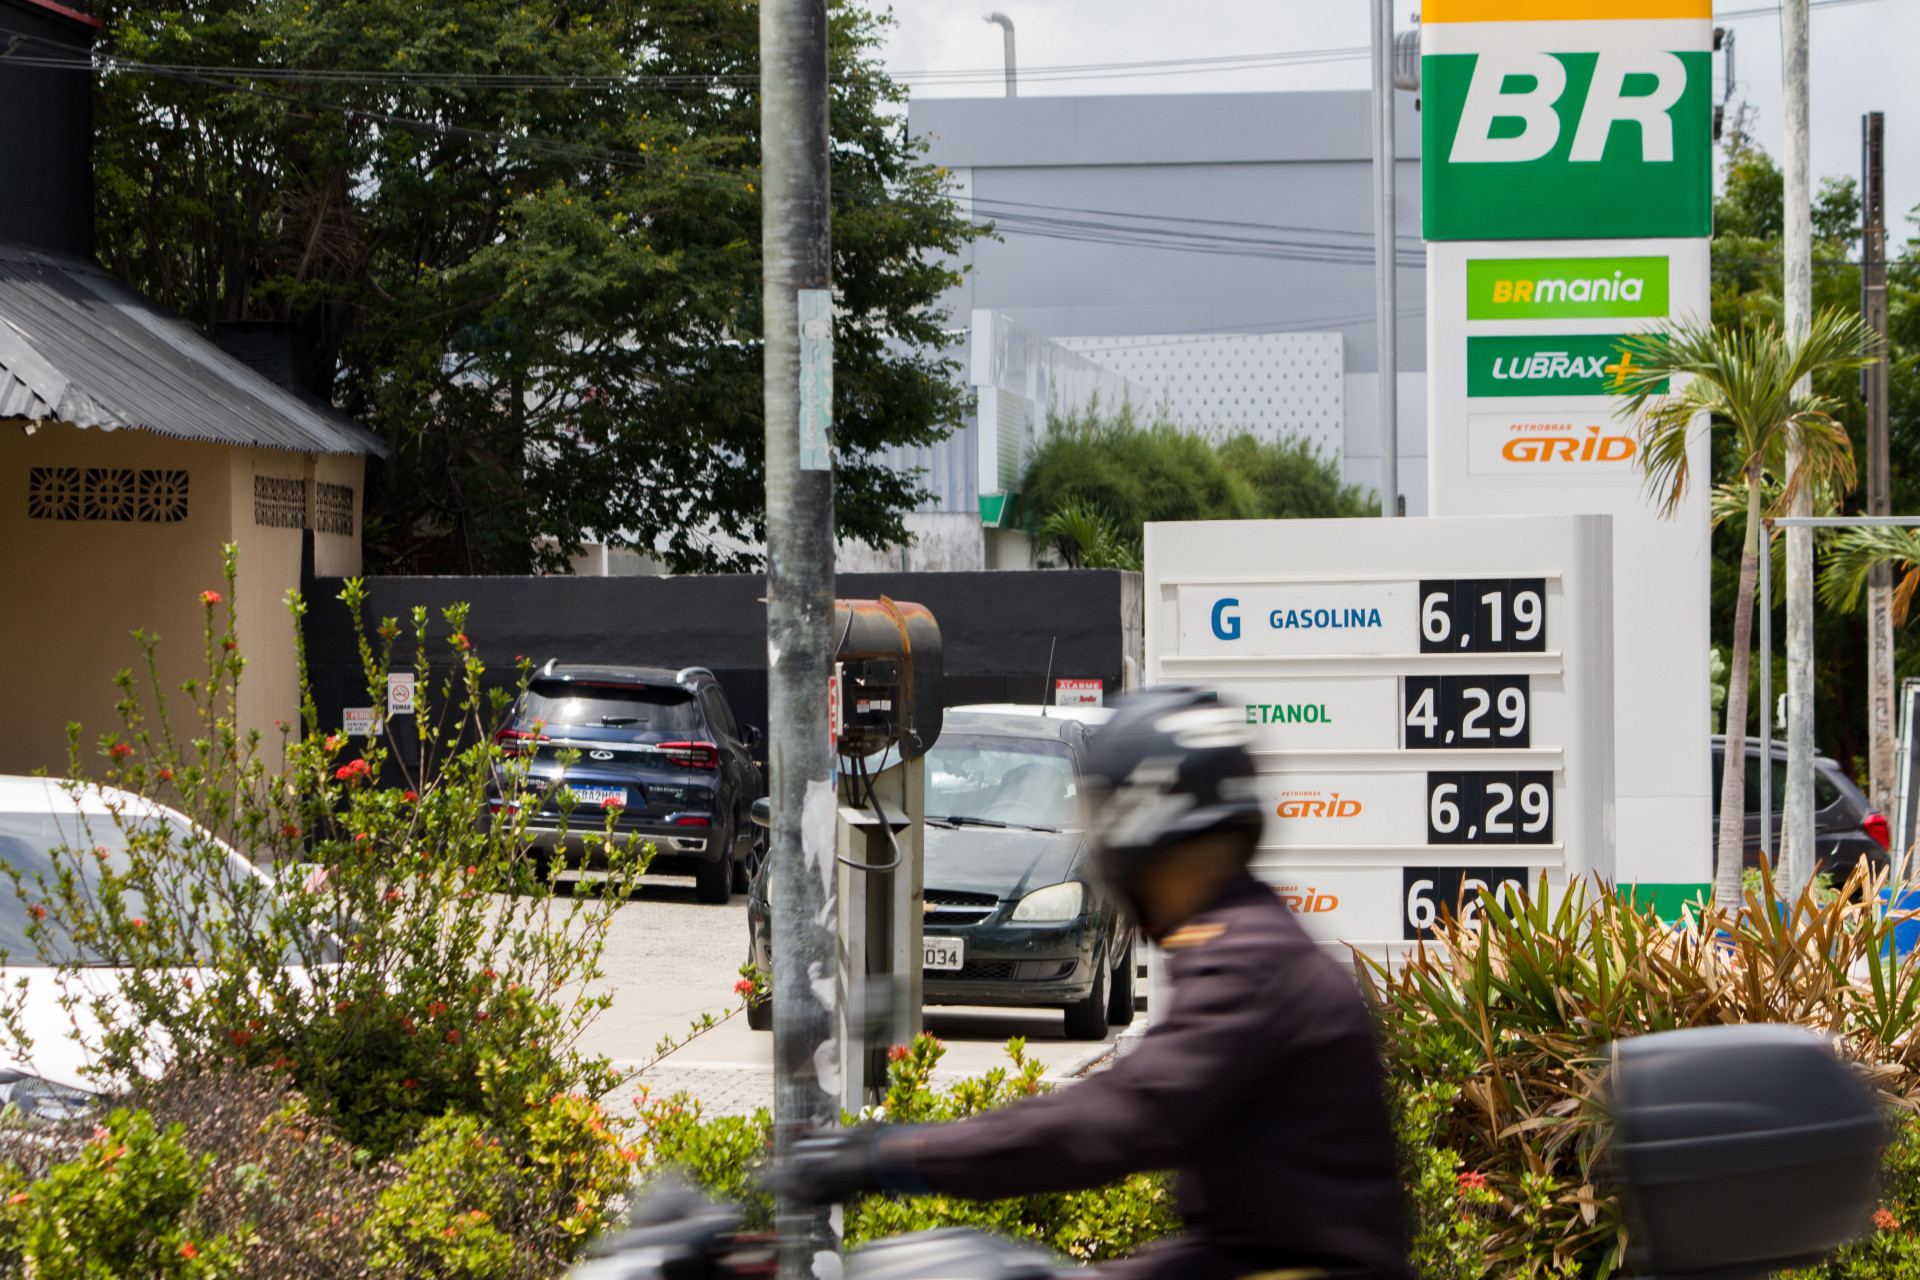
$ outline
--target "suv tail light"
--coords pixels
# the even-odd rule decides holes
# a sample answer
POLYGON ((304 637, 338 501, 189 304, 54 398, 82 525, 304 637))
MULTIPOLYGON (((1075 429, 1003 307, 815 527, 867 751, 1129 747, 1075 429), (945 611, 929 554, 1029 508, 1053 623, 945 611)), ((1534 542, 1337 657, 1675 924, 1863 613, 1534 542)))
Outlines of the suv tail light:
POLYGON ((707 827, 711 825, 708 817, 696 815, 683 815, 673 819, 673 824, 677 826, 690 826, 707 827))
POLYGON ((509 757, 519 757, 545 740, 544 736, 535 732, 509 729, 503 729, 496 734, 495 743, 502 748, 509 757))
POLYGON ((1886 817, 1879 812, 1871 812, 1863 820, 1860 827, 1884 849, 1890 850, 1891 844, 1890 826, 1886 817))
POLYGON ((713 769, 718 767, 718 750, 714 744, 706 742, 666 742, 656 744, 654 749, 676 763, 689 768, 713 769))

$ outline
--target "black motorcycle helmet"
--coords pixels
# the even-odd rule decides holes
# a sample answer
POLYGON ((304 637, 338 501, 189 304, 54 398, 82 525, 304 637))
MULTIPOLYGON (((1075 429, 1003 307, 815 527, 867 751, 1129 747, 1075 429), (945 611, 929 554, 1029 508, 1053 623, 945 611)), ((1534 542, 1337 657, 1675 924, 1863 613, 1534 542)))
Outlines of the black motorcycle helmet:
POLYGON ((1086 766, 1094 791, 1092 826, 1094 869, 1140 920, 1147 918, 1137 894, 1142 869, 1203 838, 1226 836, 1241 843, 1248 860, 1257 844, 1265 816, 1252 786, 1255 769, 1246 745, 1251 737, 1244 723, 1211 694, 1191 687, 1162 686, 1133 695, 1122 702, 1114 718, 1094 734, 1086 766))

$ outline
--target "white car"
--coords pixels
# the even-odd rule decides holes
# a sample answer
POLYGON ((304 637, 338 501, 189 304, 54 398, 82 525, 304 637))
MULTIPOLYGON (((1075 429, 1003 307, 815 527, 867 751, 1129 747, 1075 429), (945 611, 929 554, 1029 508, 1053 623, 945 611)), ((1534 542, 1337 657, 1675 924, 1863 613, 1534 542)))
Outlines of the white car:
MULTIPOLYGON (((30 907, 15 890, 12 879, 0 873, 0 1000, 21 1000, 20 1023, 33 1045, 24 1057, 12 1036, 0 1031, 0 1106, 11 1102, 31 1117, 60 1120, 92 1106, 98 1086, 84 1070, 89 1064, 85 1048, 73 1038, 74 1018, 87 1019, 85 1004, 76 1005, 71 1015, 60 1003, 61 985, 55 970, 43 964, 26 930, 30 907)), ((151 820, 190 830, 191 822, 180 813, 128 792, 90 785, 75 797, 57 779, 0 775, 0 862, 31 880, 36 872, 52 881, 55 869, 51 851, 61 846, 105 848, 111 864, 115 854, 124 859, 125 838, 112 809, 143 823, 151 820)), ((117 984, 116 969, 86 970, 85 984, 95 992, 109 992, 117 984)), ((229 850, 230 857, 253 874, 271 880, 270 875, 229 850)), ((80 859, 75 870, 84 875, 95 867, 91 859, 80 859)))
POLYGON ((1091 726, 1105 725, 1115 714, 1114 709, 1101 706, 997 703, 993 704, 975 704, 952 707, 946 710, 1005 715, 1019 715, 1072 720, 1091 726))

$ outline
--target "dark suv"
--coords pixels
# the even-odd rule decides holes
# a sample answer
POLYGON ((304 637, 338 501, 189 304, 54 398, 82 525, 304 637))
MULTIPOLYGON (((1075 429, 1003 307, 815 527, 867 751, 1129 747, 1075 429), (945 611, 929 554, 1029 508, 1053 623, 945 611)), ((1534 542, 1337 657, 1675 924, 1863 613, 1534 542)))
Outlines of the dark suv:
MULTIPOLYGON (((1816 756, 1814 778, 1816 872, 1829 874, 1835 888, 1843 884, 1863 857, 1872 871, 1883 871, 1889 866, 1890 831, 1886 817, 1872 809, 1871 804, 1835 760, 1816 756)), ((1760 738, 1747 739, 1745 771, 1745 865, 1759 866, 1760 798, 1760 738)), ((1778 863, 1786 783, 1786 744, 1778 739, 1772 745, 1770 850, 1773 862, 1778 863)), ((1713 735, 1712 794, 1715 824, 1711 838, 1717 843, 1725 738, 1713 735)))
POLYGON ((715 677, 704 668, 664 669, 549 663, 536 672, 497 740, 516 754, 531 754, 529 781, 547 794, 527 826, 536 852, 576 859, 585 851, 584 836, 604 830, 606 809, 617 806, 616 831, 656 845, 653 873, 694 875, 699 902, 724 905, 737 887, 743 891, 757 855, 759 829, 750 820, 751 803, 762 794, 762 773, 749 751, 759 731, 739 726, 715 677), (574 805, 564 838, 560 832, 562 787, 571 793, 574 805), (557 755, 577 751, 577 763, 563 767, 557 755))

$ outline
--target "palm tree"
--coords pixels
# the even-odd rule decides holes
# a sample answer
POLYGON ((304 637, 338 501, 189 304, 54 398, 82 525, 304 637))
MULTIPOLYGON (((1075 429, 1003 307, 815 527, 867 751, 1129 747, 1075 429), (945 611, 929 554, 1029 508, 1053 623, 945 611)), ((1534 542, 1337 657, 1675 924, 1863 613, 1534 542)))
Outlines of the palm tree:
POLYGON ((1761 518, 1786 511, 1808 487, 1852 487, 1854 467, 1849 437, 1831 413, 1837 400, 1797 390, 1819 374, 1866 365, 1874 336, 1856 317, 1828 310, 1817 317, 1803 337, 1791 340, 1772 324, 1724 331, 1706 322, 1684 321, 1622 339, 1612 390, 1628 399, 1621 414, 1638 420, 1640 464, 1648 494, 1659 502, 1663 517, 1673 514, 1691 482, 1687 445, 1695 423, 1705 414, 1711 427, 1730 432, 1736 479, 1746 485, 1746 516, 1726 708, 1724 760, 1715 877, 1715 905, 1737 912, 1742 902, 1746 735, 1753 604, 1757 580, 1761 518), (1767 475, 1780 479, 1779 497, 1771 510, 1762 510, 1767 475))
POLYGON ((1850 611, 1854 608, 1876 562, 1891 561, 1903 574, 1891 598, 1893 626, 1905 626, 1916 591, 1920 589, 1920 529, 1888 527, 1870 527, 1845 530, 1833 541, 1819 591, 1825 604, 1850 611))

